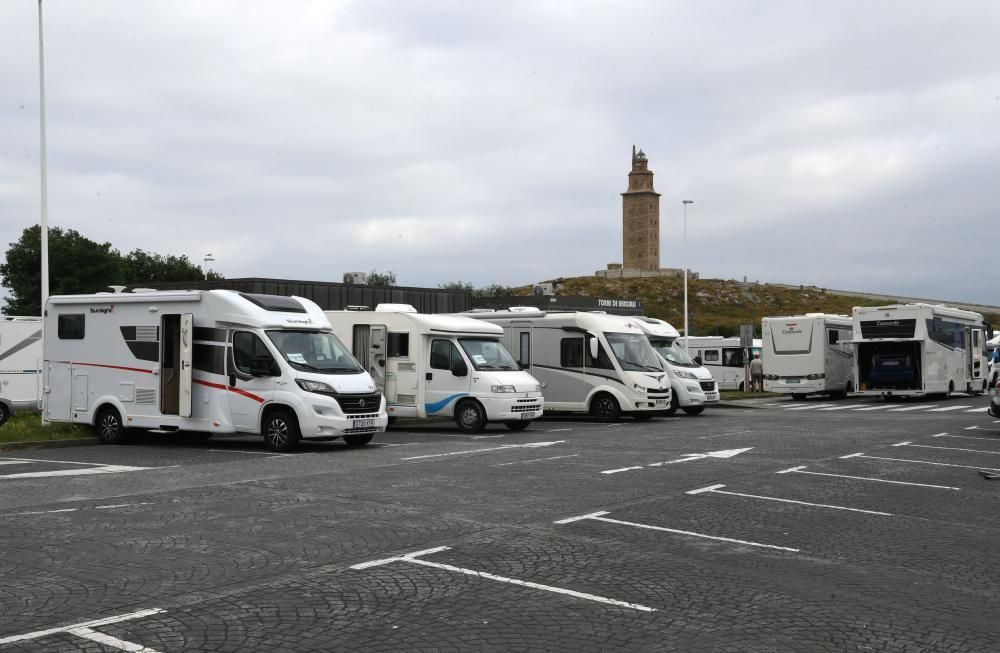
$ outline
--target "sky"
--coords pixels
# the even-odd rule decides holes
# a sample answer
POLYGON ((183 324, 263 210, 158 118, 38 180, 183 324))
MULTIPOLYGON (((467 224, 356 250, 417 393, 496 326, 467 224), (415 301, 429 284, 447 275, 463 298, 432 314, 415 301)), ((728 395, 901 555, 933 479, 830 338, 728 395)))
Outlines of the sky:
MULTIPOLYGON (((431 287, 454 281, 517 286, 559 277, 585 276, 622 259, 622 202, 634 144, 646 152, 660 198, 662 267, 684 267, 682 200, 688 199, 686 262, 703 277, 786 283, 1000 305, 1000 274, 994 237, 1000 182, 1000 2, 985 1, 590 1, 357 1, 43 0, 44 24, 49 222, 119 248, 186 256, 228 276, 338 281, 348 271, 394 271, 399 285, 431 287)), ((40 219, 38 5, 34 0, 0 1, 0 252, 40 219)))

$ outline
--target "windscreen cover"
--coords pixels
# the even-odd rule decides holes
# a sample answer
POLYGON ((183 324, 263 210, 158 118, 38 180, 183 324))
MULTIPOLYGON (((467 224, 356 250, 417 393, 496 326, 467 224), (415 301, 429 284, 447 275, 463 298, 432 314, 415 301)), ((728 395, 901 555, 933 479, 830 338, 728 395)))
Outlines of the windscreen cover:
POLYGON ((774 353, 780 355, 803 354, 810 352, 813 335, 814 321, 805 321, 792 319, 781 321, 770 321, 769 325, 771 332, 771 340, 774 353))

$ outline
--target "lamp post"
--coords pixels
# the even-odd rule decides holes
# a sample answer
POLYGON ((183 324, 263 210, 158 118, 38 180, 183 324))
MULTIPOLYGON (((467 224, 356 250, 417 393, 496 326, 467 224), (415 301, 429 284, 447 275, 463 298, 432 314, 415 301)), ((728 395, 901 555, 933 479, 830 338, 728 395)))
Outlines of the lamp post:
POLYGON ((686 218, 688 205, 693 204, 693 200, 682 200, 684 221, 683 252, 684 278, 684 350, 688 351, 688 337, 689 333, 688 328, 688 273, 687 250, 687 222, 686 218))
POLYGON ((203 262, 203 273, 207 281, 208 277, 208 262, 214 262, 215 260, 212 253, 210 252, 204 255, 203 262))
POLYGON ((42 0, 38 0, 38 33, 39 55, 40 127, 41 210, 40 229, 41 265, 41 310, 40 314, 44 314, 45 307, 49 294, 48 235, 47 178, 47 157, 45 107, 44 49, 43 40, 42 0))

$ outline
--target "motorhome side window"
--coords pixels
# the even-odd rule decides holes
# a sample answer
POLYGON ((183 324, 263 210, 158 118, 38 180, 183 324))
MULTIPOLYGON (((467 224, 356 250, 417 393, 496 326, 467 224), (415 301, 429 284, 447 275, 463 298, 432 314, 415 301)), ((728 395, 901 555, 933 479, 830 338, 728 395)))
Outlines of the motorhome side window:
POLYGON ((703 353, 703 361, 706 363, 718 363, 720 359, 720 355, 718 350, 705 350, 703 353))
POLYGON ((57 331, 59 339, 84 339, 85 331, 85 314, 67 314, 58 316, 58 327, 57 331))
POLYGON ((454 344, 449 340, 443 340, 437 339, 432 341, 430 359, 431 369, 451 370, 452 365, 452 361, 460 361, 461 358, 454 344))
POLYGON ((833 345, 838 344, 839 340, 839 331, 832 329, 828 331, 828 344, 833 345))
POLYGON ((530 333, 521 333, 520 337, 519 364, 523 367, 529 367, 531 359, 530 354, 530 333))
POLYGON ((560 366, 565 367, 585 367, 605 369, 615 369, 602 346, 598 344, 598 356, 596 360, 591 357, 589 349, 589 342, 593 337, 588 335, 586 348, 582 337, 568 338, 562 338, 560 346, 560 366))
POLYGON ((387 347, 388 349, 387 353, 388 357, 399 358, 405 358, 409 356, 409 333, 396 333, 390 332, 387 337, 388 343, 387 347))
POLYGON ((963 324, 946 321, 939 318, 935 318, 926 320, 928 334, 931 339, 938 343, 951 348, 962 349, 965 347, 965 333, 963 324))
MULTIPOLYGON (((728 348, 723 349, 723 366, 732 367, 744 367, 744 353, 742 349, 728 348)), ((707 357, 706 360, 710 360, 707 357)))
POLYGON ((273 364, 273 357, 263 342, 257 335, 246 332, 238 332, 233 335, 233 347, 234 359, 237 370, 245 374, 251 374, 251 366, 252 362, 255 357, 266 357, 273 364))

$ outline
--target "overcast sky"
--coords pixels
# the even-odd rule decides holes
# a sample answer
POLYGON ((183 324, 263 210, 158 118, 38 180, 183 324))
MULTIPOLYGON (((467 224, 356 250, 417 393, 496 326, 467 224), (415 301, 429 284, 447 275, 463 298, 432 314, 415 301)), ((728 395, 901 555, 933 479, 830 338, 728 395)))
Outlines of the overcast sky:
MULTIPOLYGON (((1000 180, 1000 3, 964 1, 485 2, 355 2, 44 0, 50 222, 120 248, 187 255, 198 264, 209 251, 223 275, 339 281, 345 271, 394 271, 400 285, 433 286, 450 281, 519 285, 560 276, 590 275, 621 258, 621 194, 626 188, 633 143, 645 150, 661 200, 661 266, 682 267, 682 198, 695 200, 688 213, 688 261, 705 278, 737 278, 1000 304, 1000 267, 996 234, 1000 180)), ((0 1, 0 246, 3 250, 40 216, 37 3, 33 0, 0 1)))

